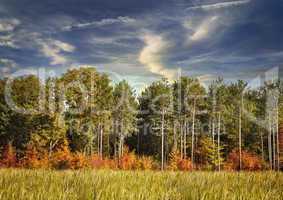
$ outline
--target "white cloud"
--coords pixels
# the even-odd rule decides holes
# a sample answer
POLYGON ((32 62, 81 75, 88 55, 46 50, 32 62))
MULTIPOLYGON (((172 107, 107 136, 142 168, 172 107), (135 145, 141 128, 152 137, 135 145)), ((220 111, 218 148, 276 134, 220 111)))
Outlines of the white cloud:
POLYGON ((74 29, 78 29, 90 27, 97 27, 111 25, 116 23, 129 24, 135 23, 137 21, 133 18, 132 18, 125 16, 120 16, 116 18, 107 18, 97 21, 88 22, 84 23, 80 23, 69 26, 67 26, 63 27, 63 30, 68 31, 74 29))
POLYGON ((20 23, 21 22, 17 19, 0 19, 0 32, 6 32, 13 31, 20 23))
POLYGON ((12 34, 8 35, 6 35, 0 36, 0 46, 15 48, 19 48, 18 47, 15 43, 15 41, 12 34))
POLYGON ((213 4, 203 5, 195 6, 187 8, 187 10, 193 10, 197 9, 210 10, 222 8, 229 7, 238 6, 244 4, 246 4, 250 2, 250 0, 240 0, 238 1, 222 2, 213 4))
POLYGON ((217 16, 213 16, 206 19, 196 28, 194 32, 190 37, 189 39, 192 41, 197 41, 202 40, 208 37, 210 32, 211 32, 216 25, 216 23, 219 17, 217 16))
POLYGON ((140 53, 139 57, 139 61, 143 64, 148 68, 150 72, 163 76, 169 79, 169 80, 173 80, 176 76, 176 71, 174 70, 166 69, 161 62, 162 56, 170 46, 169 42, 164 40, 161 36, 152 34, 147 34, 142 37, 142 38, 145 44, 145 46, 140 53))
POLYGON ((64 52, 73 52, 75 49, 75 47, 67 43, 57 40, 47 39, 49 40, 42 40, 38 41, 38 42, 41 47, 40 51, 47 57, 51 59, 51 65, 64 64, 65 64, 69 61, 68 60, 64 55, 61 54, 64 52))
POLYGON ((11 70, 15 70, 13 69, 17 68, 17 64, 12 60, 4 58, 0 58, 0 76, 4 76, 7 75, 13 71, 11 70))

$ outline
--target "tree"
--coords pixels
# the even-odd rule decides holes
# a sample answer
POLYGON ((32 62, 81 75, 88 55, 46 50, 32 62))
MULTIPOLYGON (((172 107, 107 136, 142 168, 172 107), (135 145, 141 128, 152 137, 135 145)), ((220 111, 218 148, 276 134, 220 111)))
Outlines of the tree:
POLYGON ((167 80, 163 79, 162 81, 154 82, 147 88, 143 91, 139 100, 140 104, 140 108, 142 113, 141 117, 144 122, 149 122, 153 128, 150 132, 156 132, 156 130, 160 130, 161 142, 161 150, 160 154, 161 160, 161 169, 163 170, 165 166, 165 156, 166 158, 165 151, 165 126, 170 114, 172 111, 172 102, 171 100, 172 96, 171 92, 171 88, 167 80))
MULTIPOLYGON (((113 112, 114 128, 114 132, 115 130, 114 136, 119 135, 119 137, 118 154, 120 159, 123 154, 124 139, 128 136, 136 131, 136 125, 137 121, 136 118, 137 110, 137 106, 138 106, 135 98, 133 89, 132 89, 126 81, 120 81, 115 87, 113 92, 114 100, 113 112)), ((114 143, 115 147, 116 145, 116 139, 114 143)))

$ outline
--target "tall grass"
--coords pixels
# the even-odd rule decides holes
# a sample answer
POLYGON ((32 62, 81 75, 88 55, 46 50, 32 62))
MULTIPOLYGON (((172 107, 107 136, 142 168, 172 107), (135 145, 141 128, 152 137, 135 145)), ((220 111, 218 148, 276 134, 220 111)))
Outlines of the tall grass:
POLYGON ((177 200, 182 199, 187 200, 194 199, 198 200, 201 199, 216 200, 223 199, 227 200, 232 199, 246 199, 257 200, 264 199, 271 200, 275 199, 279 200, 283 199, 283 173, 267 172, 250 173, 246 172, 241 173, 193 172, 164 172, 142 171, 112 171, 108 170, 94 171, 56 171, 34 170, 21 170, 5 169, 0 171, 0 200, 19 200, 23 199, 28 200, 76 200, 87 200, 91 199, 108 200, 151 200, 164 199, 177 200))

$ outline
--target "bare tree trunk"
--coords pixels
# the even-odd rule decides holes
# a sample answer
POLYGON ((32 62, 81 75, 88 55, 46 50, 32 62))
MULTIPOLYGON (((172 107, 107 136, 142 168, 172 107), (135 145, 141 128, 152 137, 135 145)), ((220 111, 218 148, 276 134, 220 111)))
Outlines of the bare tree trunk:
POLYGON ((103 126, 101 126, 100 133, 100 157, 103 158, 103 126))
POLYGON ((263 133, 261 130, 260 134, 261 140, 261 148, 262 160, 264 160, 264 146, 263 137, 263 133))
POLYGON ((268 140, 268 151, 269 159, 270 169, 271 169, 273 168, 272 163, 272 143, 271 139, 272 129, 271 121, 270 112, 269 114, 268 123, 269 127, 268 140))
POLYGON ((161 127, 161 135, 162 139, 161 144, 162 142, 161 147, 162 145, 161 149, 162 147, 161 152, 161 170, 164 170, 164 108, 162 111, 161 127))
POLYGON ((276 133, 277 149, 277 169, 279 172, 280 168, 280 153, 279 138, 279 112, 278 105, 277 103, 276 114, 276 133))
POLYGON ((276 168, 276 145, 275 134, 275 130, 274 125, 273 123, 272 130, 272 134, 273 148, 273 165, 275 171, 276 168))
POLYGON ((180 129, 181 141, 181 145, 180 143, 181 149, 181 158, 183 158, 183 143, 184 145, 183 140, 183 122, 181 121, 180 125, 180 129))
POLYGON ((221 124, 221 115, 219 111, 218 116, 218 140, 217 138, 218 144, 218 171, 221 171, 221 165, 220 158, 221 160, 220 155, 220 138, 221 124))
POLYGON ((187 138, 186 140, 187 132, 187 124, 186 119, 185 117, 184 124, 184 156, 185 160, 187 156, 186 148, 187 146, 186 142, 187 138))
POLYGON ((242 115, 243 99, 243 95, 241 95, 241 102, 239 114, 239 170, 243 169, 242 168, 242 115))
POLYGON ((173 144, 173 151, 176 151, 177 149, 177 136, 176 125, 176 121, 174 121, 173 124, 173 134, 174 134, 173 138, 174 136, 173 141, 174 139, 173 144))
POLYGON ((192 167, 194 168, 194 145, 195 129, 195 122, 196 106, 196 98, 194 98, 193 113, 192 128, 192 137, 191 156, 192 167))

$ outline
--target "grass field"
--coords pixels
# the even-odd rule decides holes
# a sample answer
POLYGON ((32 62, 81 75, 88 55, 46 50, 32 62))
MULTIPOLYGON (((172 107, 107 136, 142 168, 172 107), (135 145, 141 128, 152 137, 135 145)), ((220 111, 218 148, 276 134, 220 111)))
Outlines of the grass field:
POLYGON ((232 199, 251 199, 256 200, 265 199, 270 200, 274 199, 283 200, 283 174, 271 172, 249 173, 229 173, 225 172, 221 173, 205 172, 167 172, 137 171, 112 171, 108 170, 96 171, 68 171, 18 170, 6 169, 0 171, 0 200, 18 200, 25 199, 36 200, 40 199, 45 200, 72 200, 76 199, 85 200, 91 199, 114 200, 125 200, 129 199, 138 200, 168 199, 172 200, 185 199, 183 200, 196 199, 214 199, 216 200, 223 199, 227 200, 232 199))

